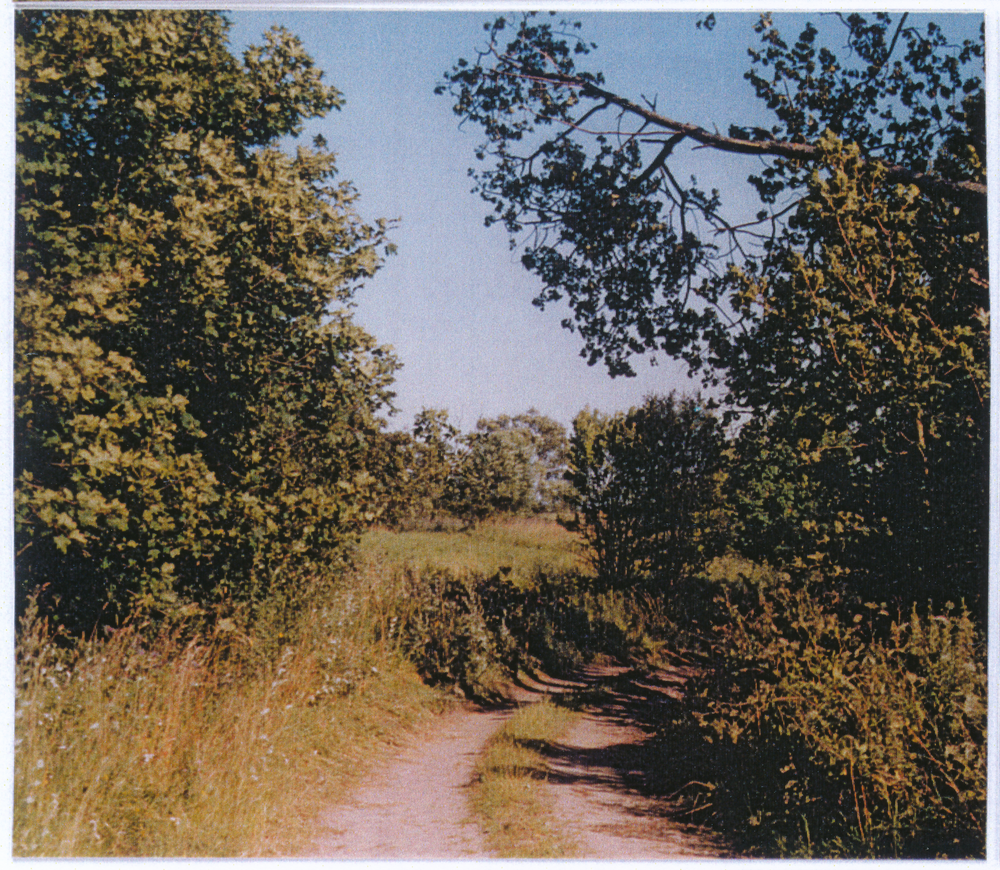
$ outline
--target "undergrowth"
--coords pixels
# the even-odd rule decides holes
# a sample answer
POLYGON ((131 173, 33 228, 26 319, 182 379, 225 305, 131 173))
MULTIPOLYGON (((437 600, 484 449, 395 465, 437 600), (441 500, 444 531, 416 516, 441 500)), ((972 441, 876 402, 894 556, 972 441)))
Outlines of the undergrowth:
MULTIPOLYGON (((697 753, 700 776, 713 782, 689 796, 720 829, 742 833, 745 848, 755 854, 792 857, 983 857, 985 844, 986 768, 985 764, 986 682, 984 649, 967 611, 953 607, 891 615, 880 605, 848 599, 818 578, 794 583, 789 577, 756 565, 752 572, 726 572, 706 580, 715 598, 711 665, 689 693, 694 726, 708 741, 697 753)), ((710 619, 704 590, 688 600, 700 599, 702 620, 710 619)))
POLYGON ((466 696, 487 699, 496 696, 498 685, 524 671, 529 674, 540 671, 553 676, 567 675, 602 654, 624 661, 645 661, 654 648, 641 613, 624 592, 592 593, 587 578, 575 573, 494 574, 489 576, 429 568, 419 571, 408 568, 401 570, 405 591, 400 600, 397 625, 404 649, 430 683, 457 686, 466 696))

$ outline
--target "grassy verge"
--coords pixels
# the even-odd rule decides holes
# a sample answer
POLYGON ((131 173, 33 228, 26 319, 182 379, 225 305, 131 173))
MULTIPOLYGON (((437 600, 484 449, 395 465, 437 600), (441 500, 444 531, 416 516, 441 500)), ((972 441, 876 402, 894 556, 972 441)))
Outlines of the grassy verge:
POLYGON ((485 833, 489 847, 501 858, 564 858, 574 856, 574 846, 560 830, 559 823, 552 810, 551 799, 545 785, 548 773, 547 763, 540 750, 541 746, 556 739, 567 730, 576 714, 546 700, 521 709, 491 738, 475 769, 476 779, 471 798, 473 810, 485 833))
POLYGON ((341 795, 400 730, 441 707, 441 697, 423 685, 384 627, 394 593, 379 576, 362 576, 306 605, 297 621, 270 635, 243 636, 231 626, 210 636, 178 626, 155 637, 123 628, 110 638, 66 649, 55 642, 49 629, 39 620, 25 622, 18 638, 13 855, 20 857, 92 856, 103 857, 247 857, 293 855, 310 842, 318 812, 341 795))

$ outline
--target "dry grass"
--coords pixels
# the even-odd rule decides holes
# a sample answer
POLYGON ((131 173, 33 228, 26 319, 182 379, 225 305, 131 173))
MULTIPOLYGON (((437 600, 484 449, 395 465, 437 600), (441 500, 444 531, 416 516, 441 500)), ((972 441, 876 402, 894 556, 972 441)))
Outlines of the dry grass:
POLYGON ((489 846, 499 858, 566 858, 575 855, 575 847, 566 837, 552 809, 551 796, 545 784, 548 774, 547 763, 539 748, 542 744, 554 741, 569 728, 575 714, 548 701, 543 701, 521 709, 490 739, 475 768, 476 779, 471 798, 473 810, 486 836, 489 846))
POLYGON ((379 589, 380 576, 368 576, 304 612, 291 639, 277 645, 274 655, 259 655, 253 640, 231 632, 205 638, 177 628, 150 639, 126 628, 105 641, 87 643, 70 651, 58 648, 42 621, 25 621, 18 641, 13 852, 16 857, 95 856, 247 857, 293 855, 310 842, 313 821, 322 808, 335 800, 400 729, 442 705, 439 697, 421 684, 400 653, 387 618, 392 590, 379 589))

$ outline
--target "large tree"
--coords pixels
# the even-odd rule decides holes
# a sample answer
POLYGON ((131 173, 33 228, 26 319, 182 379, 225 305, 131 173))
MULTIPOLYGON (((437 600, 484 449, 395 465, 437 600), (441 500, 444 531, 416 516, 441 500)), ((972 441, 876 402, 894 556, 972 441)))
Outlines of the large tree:
POLYGON ((292 35, 276 28, 239 60, 227 50, 225 17, 202 11, 72 11, 21 11, 16 18, 17 101, 15 435, 17 576, 19 593, 41 588, 63 618, 77 627, 91 626, 102 610, 121 613, 137 595, 166 607, 170 601, 261 595, 276 583, 326 570, 343 556, 344 546, 367 512, 366 434, 375 430, 374 413, 384 402, 394 362, 349 316, 350 296, 378 265, 384 246, 384 225, 367 226, 355 213, 353 187, 335 179, 335 159, 321 140, 290 155, 281 143, 342 102, 292 35))
POLYGON ((523 263, 544 282, 537 305, 566 301, 591 363, 603 359, 612 375, 630 374, 636 353, 667 353, 727 385, 730 407, 750 414, 743 441, 742 538, 748 548, 765 542, 792 564, 822 564, 853 571, 873 592, 976 594, 985 578, 988 309, 985 209, 985 111, 981 39, 952 44, 937 24, 882 14, 832 17, 839 30, 827 46, 810 23, 789 43, 768 15, 759 19, 747 78, 773 119, 772 126, 732 126, 726 136, 672 118, 655 103, 614 92, 601 73, 581 68, 597 46, 583 39, 578 26, 530 15, 487 24, 487 44, 472 61, 461 60, 445 77, 457 114, 483 128, 476 187, 514 240, 524 244, 523 263), (748 181, 762 204, 754 221, 728 220, 719 193, 682 182, 670 166, 685 147, 755 156, 748 181))

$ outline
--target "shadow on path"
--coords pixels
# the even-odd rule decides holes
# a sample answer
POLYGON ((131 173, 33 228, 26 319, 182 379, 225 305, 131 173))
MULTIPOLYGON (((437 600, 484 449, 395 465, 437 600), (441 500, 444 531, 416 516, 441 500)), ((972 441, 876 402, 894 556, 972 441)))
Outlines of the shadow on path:
POLYGON ((607 859, 723 858, 730 852, 722 837, 688 821, 677 797, 687 765, 677 755, 679 747, 669 745, 656 727, 678 712, 685 682, 693 673, 680 667, 647 672, 617 666, 590 666, 575 673, 566 681, 577 686, 563 701, 584 711, 580 722, 559 742, 536 747, 546 754, 550 765, 549 786, 555 794, 557 815, 567 822, 584 858, 607 859))

